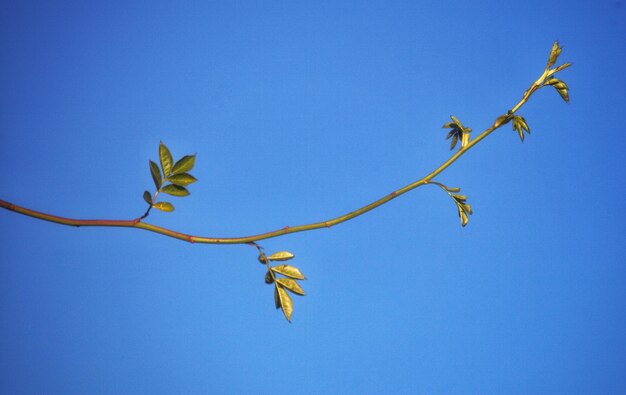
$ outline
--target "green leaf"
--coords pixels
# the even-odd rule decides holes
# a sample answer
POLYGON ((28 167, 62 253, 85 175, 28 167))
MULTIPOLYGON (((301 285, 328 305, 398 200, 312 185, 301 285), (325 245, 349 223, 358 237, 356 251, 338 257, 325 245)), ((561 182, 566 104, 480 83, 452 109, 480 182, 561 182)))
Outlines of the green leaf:
POLYGON ((520 117, 520 125, 524 130, 530 134, 530 130, 524 118, 520 117))
POLYGON ((561 53, 563 47, 559 47, 558 41, 555 41, 551 50, 549 58, 547 65, 548 68, 552 67, 555 64, 558 57, 561 53))
POLYGON ((467 200, 467 196, 465 195, 457 194, 455 194, 451 196, 458 201, 459 201, 463 202, 467 200))
POLYGON ((566 88, 558 89, 557 90, 559 94, 563 99, 564 101, 568 103, 569 102, 569 98, 568 89, 566 86, 566 88))
POLYGON ((174 184, 177 185, 182 186, 186 186, 197 181, 198 180, 194 177, 187 173, 184 173, 180 174, 175 174, 169 177, 169 181, 174 184))
POLYGON ((282 309, 286 319, 290 322, 290 320, 293 310, 293 303, 291 298, 282 286, 275 284, 275 304, 277 299, 280 303, 279 305, 282 309))
POLYGON ((278 265, 276 266, 271 268, 274 272, 296 279, 300 279, 304 281, 305 277, 300 271, 300 270, 295 267, 288 265, 278 265))
POLYGON ((461 219, 462 228, 463 227, 465 227, 469 221, 469 219, 466 213, 460 205, 458 207, 459 216, 461 219))
POLYGON ((164 177, 166 178, 170 175, 172 167, 173 161, 172 155, 167 147, 160 141, 159 150, 159 156, 161 165, 163 172, 164 177))
POLYGON ((190 194, 188 190, 184 187, 172 184, 169 184, 161 188, 161 192, 163 192, 173 196, 183 197, 188 195, 190 194))
POLYGON ((525 131, 530 134, 530 130, 525 120, 522 116, 515 116, 513 119, 513 130, 517 131, 520 138, 523 143, 524 140, 524 131, 525 131))
POLYGON ((461 142, 461 147, 463 148, 467 146, 469 144, 470 140, 470 135, 468 129, 464 132, 462 133, 461 142))
POLYGON ((151 194, 147 191, 144 191, 143 197, 146 202, 150 205, 152 205, 152 198, 151 194))
POLYGON ((162 179, 161 173, 157 164, 154 162, 150 160, 150 169, 153 180, 158 191, 158 189, 160 189, 163 180, 162 179))
POLYGON ((454 134, 454 135, 451 142, 450 146, 450 150, 453 150, 457 143, 458 139, 458 134, 454 134))
POLYGON ((280 251, 274 253, 267 257, 269 260, 274 261, 284 261, 292 259, 294 256, 291 252, 285 251, 280 251))
POLYGON ((455 187, 450 187, 446 188, 448 192, 455 193, 457 193, 461 191, 461 188, 455 187))
POLYGON ((183 173, 185 173, 189 171, 194 167, 195 161, 195 156, 197 155, 186 155, 176 162, 172 169, 172 173, 173 175, 183 173))
POLYGON ((450 116, 454 123, 459 128, 457 129, 463 130, 465 129, 463 125, 461 123, 454 115, 450 116))
POLYGON ((304 291, 303 290, 297 282, 296 280, 289 278, 279 278, 275 281, 292 292, 299 295, 305 295, 304 291))
POLYGON ((551 77, 545 81, 545 84, 548 85, 552 85, 556 84, 561 81, 560 80, 554 77, 551 77))
POLYGON ((552 85, 557 91, 562 98, 567 102, 569 102, 569 97, 568 92, 569 88, 566 83, 556 78, 552 77, 546 81, 545 84, 550 85, 552 85))
POLYGON ((461 206, 465 212, 469 215, 473 214, 472 213, 471 205, 466 203, 467 204, 462 204, 461 206))
POLYGON ((278 291, 278 286, 275 286, 274 293, 274 297, 275 305, 276 309, 278 309, 282 306, 281 305, 280 299, 278 291))
POLYGON ((170 212, 174 211, 174 207, 171 203, 167 202, 158 202, 154 204, 153 203, 152 207, 159 210, 166 212, 170 212))

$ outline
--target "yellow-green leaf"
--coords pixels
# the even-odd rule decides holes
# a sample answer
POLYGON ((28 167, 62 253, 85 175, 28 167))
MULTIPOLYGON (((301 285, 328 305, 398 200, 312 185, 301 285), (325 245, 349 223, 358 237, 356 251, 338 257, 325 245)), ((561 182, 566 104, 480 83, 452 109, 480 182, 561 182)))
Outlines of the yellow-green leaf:
POLYGON ((287 320, 290 322, 291 317, 293 310, 293 303, 291 298, 285 289, 281 285, 276 284, 275 288, 275 292, 277 292, 280 305, 287 320))
POLYGON ((299 269, 293 266, 287 265, 278 265, 272 268, 273 271, 288 277, 304 280, 305 276, 301 273, 299 269))
POLYGON ((152 198, 151 194, 147 191, 144 191, 143 197, 146 202, 150 205, 152 204, 152 198))
POLYGON ((461 218, 461 223, 463 227, 465 227, 469 221, 469 219, 467 215, 460 205, 459 205, 458 209, 459 213, 459 217, 461 218))
POLYGON ((569 102, 569 97, 568 92, 569 88, 566 83, 556 78, 552 77, 545 82, 545 84, 550 85, 552 85, 557 91, 562 98, 567 102, 569 102))
POLYGON ((268 256, 268 259, 272 261, 284 261, 292 259, 294 256, 291 252, 285 251, 279 251, 268 256))
POLYGON ((161 188, 161 192, 163 192, 173 196, 183 197, 189 195, 189 191, 185 188, 177 185, 171 184, 169 184, 161 188))
POLYGON ((174 207, 171 203, 167 202, 158 202, 154 204, 153 203, 152 207, 159 210, 166 212, 170 212, 174 211, 174 207))
POLYGON ((471 205, 466 203, 464 204, 461 205, 461 206, 465 212, 469 215, 473 214, 472 213, 471 205))
POLYGON ((180 174, 175 174, 169 177, 169 181, 174 184, 176 185, 183 186, 183 187, 188 185, 197 181, 197 179, 189 174, 187 173, 182 173, 180 174))
POLYGON ((456 125, 460 130, 464 130, 464 126, 461 123, 456 117, 452 115, 451 118, 456 125))
POLYGON ((562 97, 565 102, 569 102, 568 88, 564 88, 560 89, 557 89, 557 91, 561 97, 562 97))
POLYGON ((524 140, 524 131, 525 131, 530 134, 530 130, 524 118, 520 116, 514 116, 513 121, 513 130, 517 131, 520 138, 523 143, 524 140))
POLYGON ((461 191, 461 188, 455 187, 449 187, 449 188, 447 187, 446 189, 447 191, 452 193, 456 193, 461 191))
POLYGON ((468 145, 470 140, 470 136, 469 132, 463 132, 462 137, 461 147, 463 148, 467 146, 468 145))
POLYGON ((300 295, 305 295, 305 294, 303 290, 297 282, 296 280, 289 278, 278 278, 277 277, 276 282, 280 284, 294 293, 300 295))
POLYGON ((458 139, 458 134, 459 133, 453 135, 450 146, 450 150, 453 150, 457 143, 458 139))
POLYGON ((553 85, 558 83, 560 80, 554 77, 551 77, 545 81, 545 84, 549 85, 553 85))
POLYGON ((458 201, 465 202, 463 201, 467 200, 467 196, 465 195, 458 194, 454 194, 453 197, 455 199, 458 201))
POLYGON ((567 85, 564 81, 560 81, 560 79, 557 83, 553 84, 552 84, 557 90, 568 89, 569 89, 567 85))
POLYGON ((277 309, 281 307, 280 297, 279 296, 278 290, 278 286, 275 286, 274 293, 274 298, 276 310, 277 309))
POLYGON ((555 41, 552 47, 549 58, 548 63, 548 68, 552 67, 556 62, 556 61, 562 50, 562 48, 558 46, 558 41, 555 41))
POLYGON ((163 142, 160 142, 159 149, 159 156, 161 165, 163 172, 164 177, 166 178, 170 175, 172 167, 173 161, 172 155, 168 149, 163 142))
POLYGON ((179 160, 175 163, 172 169, 172 173, 173 175, 178 174, 185 173, 189 171, 194 167, 195 161, 195 155, 186 155, 179 160))
POLYGON ((153 180, 157 189, 157 190, 161 188, 162 182, 162 178, 161 173, 157 164, 151 160, 149 161, 150 165, 150 169, 153 180))
POLYGON ((552 77, 545 82, 546 84, 554 86, 556 90, 561 89, 568 89, 568 87, 566 83, 554 77, 552 77))
POLYGON ((519 118, 520 122, 520 126, 525 130, 526 130, 526 132, 530 133, 530 130, 524 118, 520 116, 519 118))

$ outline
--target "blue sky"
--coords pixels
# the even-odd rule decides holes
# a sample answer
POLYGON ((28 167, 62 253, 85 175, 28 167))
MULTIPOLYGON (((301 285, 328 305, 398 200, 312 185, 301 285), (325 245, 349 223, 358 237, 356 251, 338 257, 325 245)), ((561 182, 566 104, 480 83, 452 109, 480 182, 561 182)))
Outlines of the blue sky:
POLYGON ((155 160, 160 139, 178 156, 198 153, 190 197, 175 200, 175 213, 151 213, 148 222, 192 234, 210 236, 242 236, 332 218, 362 206, 429 173, 450 155, 442 124, 453 114, 478 132, 513 105, 541 72, 555 38, 564 46, 561 60, 575 63, 560 76, 570 87, 571 103, 565 104, 552 89, 541 89, 521 111, 532 131, 523 144, 508 125, 482 141, 436 180, 462 189, 475 211, 468 226, 461 229, 454 204, 438 188, 419 188, 364 216, 332 228, 263 241, 266 251, 290 250, 297 256, 292 262, 306 274, 305 297, 296 297, 292 325, 273 306, 272 288, 263 283, 265 272, 251 246, 192 245, 135 229, 66 227, 0 211, 0 393, 165 393, 259 394, 272 393, 564 394, 579 393, 626 393, 626 261, 623 246, 625 136, 620 122, 625 95, 626 4, 621 1, 434 2, 139 2, 4 1, 0 13, 0 150, 5 176, 0 198, 33 209, 74 218, 133 219, 144 213, 142 191, 152 187, 147 160, 155 160))

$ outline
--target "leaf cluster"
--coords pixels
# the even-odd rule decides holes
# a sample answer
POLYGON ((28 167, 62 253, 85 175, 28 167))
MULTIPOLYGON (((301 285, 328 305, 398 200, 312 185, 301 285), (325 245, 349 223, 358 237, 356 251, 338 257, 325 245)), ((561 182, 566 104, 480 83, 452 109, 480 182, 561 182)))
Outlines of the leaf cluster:
POLYGON ((455 187, 448 187, 438 182, 432 181, 430 183, 438 186, 448 194, 453 200, 456 205, 458 210, 458 214, 461 220, 461 224, 464 228, 468 224, 469 220, 469 215, 472 215, 472 209, 470 204, 466 202, 468 196, 460 194, 461 188, 455 187))
POLYGON ((164 143, 160 141, 159 148, 159 157, 160 167, 153 160, 149 160, 150 172, 156 188, 156 192, 152 195, 147 191, 144 192, 143 197, 146 202, 152 208, 167 212, 173 211, 174 207, 171 203, 163 201, 156 202, 157 195, 162 192, 177 197, 184 197, 190 195, 187 186, 198 180, 188 172, 193 169, 195 162, 195 155, 186 155, 174 162, 173 157, 170 151, 164 143))
POLYGON ((560 44, 556 40, 553 44, 549 57, 546 68, 549 69, 555 64, 558 58, 562 51, 562 47, 558 45, 560 44))
POLYGON ((465 195, 457 194, 450 194, 454 201, 457 206, 458 212, 459 218, 460 216, 462 226, 464 227, 468 224, 469 220, 468 216, 472 214, 472 209, 470 204, 466 203, 467 198, 465 195))
POLYGON ((569 102, 569 88, 566 83, 559 79, 555 78, 555 77, 551 75, 570 66, 570 63, 566 63, 554 69, 550 68, 555 65, 558 58, 562 51, 562 47, 559 45, 558 41, 555 41, 552 47, 547 64, 546 71, 550 71, 550 78, 544 81, 544 85, 549 85, 554 87, 565 102, 569 102))
POLYGON ((268 269, 265 276, 265 283, 270 284, 274 284, 274 300, 276 309, 282 309, 284 316, 291 323, 291 316, 293 312, 293 302, 290 295, 287 291, 297 295, 304 296, 305 292, 297 281, 306 279, 298 268, 286 264, 282 264, 272 267, 270 264, 271 261, 286 261, 291 259, 295 256, 291 252, 285 251, 279 251, 268 256, 261 251, 258 259, 261 263, 266 265, 268 269))
POLYGON ((522 116, 517 116, 517 115, 513 117, 513 120, 512 125, 514 131, 517 131, 520 138, 523 143, 524 140, 524 136, 525 138, 524 131, 525 131, 529 134, 530 134, 530 130, 525 120, 522 116))
POLYGON ((446 139, 452 138, 450 146, 450 150, 453 150, 460 139, 461 143, 461 148, 465 147, 469 143, 470 139, 470 133, 472 129, 464 126, 462 124, 455 116, 451 116, 452 122, 447 123, 443 125, 443 128, 450 128, 451 130, 447 135, 446 139))

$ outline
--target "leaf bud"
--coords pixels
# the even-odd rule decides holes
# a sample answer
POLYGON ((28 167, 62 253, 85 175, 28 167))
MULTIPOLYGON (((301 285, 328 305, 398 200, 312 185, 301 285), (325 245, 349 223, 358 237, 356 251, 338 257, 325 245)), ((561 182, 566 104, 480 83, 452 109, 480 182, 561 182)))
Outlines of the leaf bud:
POLYGON ((561 53, 563 47, 559 47, 558 41, 555 41, 552 47, 549 58, 547 66, 549 68, 553 66, 556 62, 558 57, 561 53))

